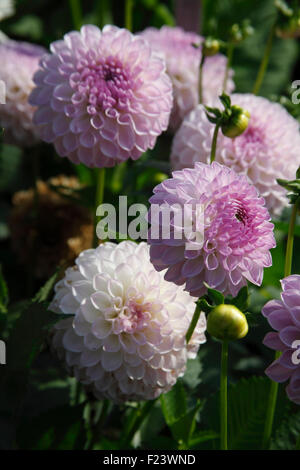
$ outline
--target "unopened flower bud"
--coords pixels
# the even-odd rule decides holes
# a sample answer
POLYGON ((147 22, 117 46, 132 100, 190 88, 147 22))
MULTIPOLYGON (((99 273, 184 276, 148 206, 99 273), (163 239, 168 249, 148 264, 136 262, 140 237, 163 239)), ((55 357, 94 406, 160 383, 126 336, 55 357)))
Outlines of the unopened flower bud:
POLYGON ((218 53, 220 49, 220 42, 216 39, 210 38, 208 38, 204 41, 202 49, 203 56, 212 56, 218 53))
POLYGON ((222 132, 224 135, 230 138, 234 138, 240 135, 245 131, 248 126, 250 115, 248 111, 234 104, 231 108, 232 113, 227 122, 226 122, 221 126, 222 132))
POLYGON ((207 321, 207 330, 210 335, 220 340, 229 340, 229 341, 243 338, 248 332, 248 325, 246 317, 238 308, 233 305, 221 304, 217 306, 209 313, 207 321))

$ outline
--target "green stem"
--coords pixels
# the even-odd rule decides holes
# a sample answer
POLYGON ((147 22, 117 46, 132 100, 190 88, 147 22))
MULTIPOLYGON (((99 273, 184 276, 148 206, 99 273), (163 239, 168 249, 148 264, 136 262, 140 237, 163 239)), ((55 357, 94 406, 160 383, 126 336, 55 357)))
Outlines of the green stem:
POLYGON ((293 207, 290 221, 288 233, 288 237, 286 251, 285 264, 284 273, 284 277, 288 277, 291 273, 292 263, 293 250, 294 238, 294 231, 296 222, 296 218, 299 205, 300 199, 298 200, 297 200, 293 207))
POLYGON ((132 13, 134 0, 125 0, 125 28, 129 30, 130 31, 132 31, 132 24, 133 26, 132 19, 132 13))
POLYGON ((201 310, 201 309, 198 303, 197 302, 196 307, 193 316, 192 320, 186 334, 186 343, 188 344, 192 336, 198 322, 200 316, 201 310))
POLYGON ((228 80, 229 70, 231 66, 233 57, 234 45, 233 43, 229 43, 227 50, 227 60, 225 74, 223 84, 223 93, 227 92, 226 91, 227 82, 228 80))
POLYGON ((111 20, 109 0, 97 0, 97 5, 96 9, 97 13, 99 27, 102 29, 105 25, 106 24, 110 22, 113 23, 111 20))
POLYGON ((264 77, 269 61, 269 59, 272 47, 274 34, 275 33, 276 21, 275 21, 270 31, 266 45, 263 58, 262 59, 258 72, 257 76, 253 90, 253 94, 257 95, 261 87, 264 77))
MULTIPOLYGON (((262 446, 263 449, 267 449, 269 445, 270 440, 272 433, 277 400, 279 383, 271 381, 271 384, 267 412, 265 425, 262 446)), ((296 220, 297 212, 299 205, 300 200, 298 200, 293 207, 289 225, 287 245, 286 252, 284 273, 284 277, 291 275, 292 261, 293 249, 294 235, 294 231, 296 220)), ((276 351, 275 356, 275 361, 280 357, 281 353, 280 351, 276 351)))
POLYGON ((221 369, 220 394, 220 446, 221 450, 228 450, 228 445, 227 443, 228 439, 227 435, 228 431, 228 423, 227 425, 228 417, 228 408, 227 410, 228 404, 228 342, 224 340, 222 343, 221 369))
POLYGON ((205 58, 202 52, 202 55, 199 70, 199 85, 198 83, 199 91, 198 89, 199 95, 199 104, 202 104, 203 102, 203 67, 205 58))
POLYGON ((79 30, 82 24, 82 13, 80 0, 69 0, 69 6, 71 14, 73 25, 76 30, 79 30))
POLYGON ((94 229, 94 237, 93 246, 96 247, 98 246, 98 239, 97 235, 96 230, 97 225, 101 219, 101 217, 96 215, 97 207, 103 203, 104 194, 105 182, 105 168, 99 168, 101 169, 96 169, 96 187, 95 204, 95 208, 94 229))
POLYGON ((211 149, 210 162, 211 163, 215 160, 216 150, 217 142, 218 132, 221 124, 217 123, 214 130, 213 136, 211 149))

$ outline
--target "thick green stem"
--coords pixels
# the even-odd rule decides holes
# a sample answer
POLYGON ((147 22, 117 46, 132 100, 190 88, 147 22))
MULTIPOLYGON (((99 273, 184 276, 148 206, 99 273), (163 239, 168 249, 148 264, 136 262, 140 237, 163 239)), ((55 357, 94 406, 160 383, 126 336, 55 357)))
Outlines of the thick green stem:
POLYGON ((226 91, 227 83, 229 74, 229 70, 232 64, 233 54, 234 49, 234 45, 233 43, 229 43, 227 50, 227 60, 225 74, 223 84, 223 93, 227 92, 226 91))
MULTIPOLYGON (((263 450, 268 448, 272 433, 277 400, 279 383, 271 381, 271 384, 266 418, 263 439, 262 446, 263 450)), ((297 212, 299 205, 299 199, 294 205, 292 211, 289 227, 287 244, 285 261, 284 276, 285 278, 291 274, 292 262, 293 249, 294 235, 294 231, 296 220, 297 212)), ((281 354, 278 350, 275 354, 275 361, 280 357, 281 354)))
POLYGON ((196 304, 195 312, 194 312, 192 320, 186 334, 186 343, 188 344, 192 336, 198 322, 200 316, 201 310, 199 304, 196 304))
POLYGON ((202 104, 203 102, 203 67, 205 58, 202 52, 202 55, 199 70, 199 82, 198 86, 199 100, 199 104, 202 104))
POLYGON ((266 45, 263 58, 260 65, 255 83, 253 90, 253 94, 258 94, 262 84, 264 77, 269 61, 270 54, 271 52, 274 34, 275 32, 276 23, 275 21, 270 31, 268 39, 266 45))
POLYGON ((228 342, 223 340, 222 345, 221 370, 220 393, 220 446, 221 450, 228 450, 228 435, 227 437, 228 429, 228 383, 228 342))
POLYGON ((80 0, 69 0, 69 6, 72 18, 73 25, 76 30, 79 30, 82 24, 82 15, 81 4, 80 0))
POLYGON ((211 163, 215 160, 216 152, 217 140, 219 128, 220 128, 220 124, 217 123, 214 130, 213 136, 211 149, 210 162, 211 163))
POLYGON ((130 31, 132 31, 132 25, 133 27, 132 18, 132 13, 134 0, 125 0, 125 28, 129 30, 130 31))
POLYGON ((96 170, 96 187, 95 204, 95 208, 94 229, 94 238, 93 247, 97 247, 98 243, 98 239, 96 231, 97 225, 101 219, 101 217, 96 215, 97 209, 103 202, 105 183, 105 168, 101 168, 96 170))

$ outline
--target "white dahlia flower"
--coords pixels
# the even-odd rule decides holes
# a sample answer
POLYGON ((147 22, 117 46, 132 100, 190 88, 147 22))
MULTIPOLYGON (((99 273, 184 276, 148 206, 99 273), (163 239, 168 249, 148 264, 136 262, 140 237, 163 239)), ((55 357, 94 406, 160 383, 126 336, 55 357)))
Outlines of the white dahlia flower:
MULTIPOLYGON (((218 136, 216 154, 216 161, 232 169, 237 173, 247 175, 251 183, 255 185, 261 196, 265 199, 267 208, 272 216, 277 216, 288 203, 285 189, 278 184, 276 179, 281 178, 290 180, 295 178, 296 171, 300 164, 300 144, 299 123, 279 104, 251 94, 232 94, 231 99, 232 103, 240 106, 251 114, 247 129, 239 136, 233 139, 225 136, 220 131, 218 136)), ((171 165, 173 170, 180 170, 184 168, 193 168, 196 162, 209 163, 214 125, 208 121, 204 107, 200 105, 187 116, 174 138, 171 154, 171 165)))
POLYGON ((98 399, 105 397, 117 402, 132 400, 145 400, 152 399, 169 390, 184 373, 187 359, 195 357, 200 344, 205 342, 206 319, 203 313, 200 319, 190 342, 186 345, 185 336, 195 309, 195 299, 182 289, 163 279, 164 273, 158 273, 150 263, 148 244, 125 241, 118 245, 108 242, 96 248, 83 251, 76 260, 76 266, 67 269, 64 278, 56 284, 54 298, 49 308, 55 312, 64 313, 67 317, 55 324, 52 342, 53 348, 65 363, 69 373, 74 375, 82 383, 87 385, 98 399))
POLYGON ((4 19, 14 15, 15 11, 14 4, 14 0, 1 0, 0 5, 0 21, 2 21, 4 19))

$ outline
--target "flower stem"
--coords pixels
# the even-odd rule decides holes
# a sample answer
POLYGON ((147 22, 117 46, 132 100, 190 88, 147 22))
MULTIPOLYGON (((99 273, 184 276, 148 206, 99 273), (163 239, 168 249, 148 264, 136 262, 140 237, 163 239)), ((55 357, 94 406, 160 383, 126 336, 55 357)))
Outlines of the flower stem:
POLYGON ((216 151, 217 141, 218 133, 220 126, 221 125, 217 123, 214 130, 213 136, 211 149, 210 162, 211 164, 215 159, 216 151))
MULTIPOLYGON (((267 412, 265 425, 262 446, 263 449, 267 449, 269 444, 272 433, 274 419, 278 394, 278 390, 279 384, 272 381, 271 384, 267 412)), ((292 261, 293 249, 294 235, 294 231, 296 220, 297 211, 298 209, 300 200, 297 200, 293 207, 289 225, 287 245, 286 252, 284 273, 284 277, 291 275, 292 261)), ((280 357, 281 353, 280 351, 276 351, 275 356, 275 361, 280 357)))
POLYGON ((121 441, 121 448, 129 447, 134 436, 144 421, 144 420, 151 410, 157 400, 153 399, 155 400, 150 400, 146 402, 140 407, 136 410, 134 410, 128 426, 124 433, 123 439, 121 441))
POLYGON ((200 60, 199 75, 199 85, 198 83, 199 90, 198 88, 199 94, 199 104, 202 104, 203 102, 203 83, 202 85, 203 79, 203 70, 204 60, 205 58, 202 52, 201 62, 200 60))
POLYGON ((268 64, 271 51, 273 42, 274 32, 275 34, 276 20, 273 24, 269 34, 264 53, 258 72, 253 90, 253 94, 257 95, 261 87, 264 77, 268 64))
POLYGON ((195 310, 193 317, 186 334, 186 343, 188 344, 192 336, 198 322, 200 316, 201 310, 200 306, 197 302, 195 310))
POLYGON ((228 368, 228 342, 224 340, 222 343, 221 368, 220 394, 220 446, 221 450, 228 450, 228 435, 227 437, 228 429, 228 368))
POLYGON ((96 169, 96 187, 95 204, 95 208, 94 229, 94 237, 93 246, 96 247, 98 246, 98 239, 96 231, 97 225, 101 219, 101 217, 96 215, 97 210, 98 206, 102 204, 103 202, 104 193, 105 181, 105 168, 99 168, 101 169, 96 169))
POLYGON ((294 232, 296 220, 297 213, 299 205, 300 199, 296 201, 296 202, 293 206, 290 222, 289 226, 286 253, 285 261, 284 276, 285 277, 289 276, 291 274, 292 262, 293 249, 294 239, 294 232))
POLYGON ((226 91, 227 84, 229 72, 229 70, 231 66, 233 57, 234 45, 233 43, 229 43, 227 50, 227 60, 225 74, 223 84, 223 93, 227 92, 226 91))
POLYGON ((132 31, 132 13, 134 0, 126 0, 125 5, 125 27, 127 30, 132 31))
POLYGON ((79 30, 82 24, 82 13, 80 0, 69 0, 69 6, 73 23, 74 28, 77 30, 79 30))

